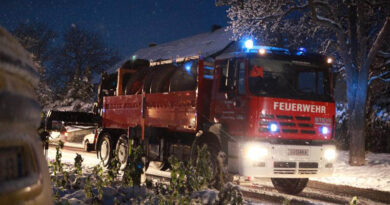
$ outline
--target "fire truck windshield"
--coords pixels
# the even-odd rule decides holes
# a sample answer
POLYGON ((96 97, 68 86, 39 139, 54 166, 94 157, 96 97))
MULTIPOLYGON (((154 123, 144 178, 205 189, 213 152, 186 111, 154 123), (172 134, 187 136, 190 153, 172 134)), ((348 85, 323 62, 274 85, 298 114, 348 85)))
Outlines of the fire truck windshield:
POLYGON ((249 68, 249 89, 252 94, 260 96, 297 99, 314 100, 327 101, 331 100, 330 89, 329 71, 326 67, 314 66, 308 62, 298 61, 292 61, 283 59, 269 58, 261 58, 255 57, 250 59, 249 68))

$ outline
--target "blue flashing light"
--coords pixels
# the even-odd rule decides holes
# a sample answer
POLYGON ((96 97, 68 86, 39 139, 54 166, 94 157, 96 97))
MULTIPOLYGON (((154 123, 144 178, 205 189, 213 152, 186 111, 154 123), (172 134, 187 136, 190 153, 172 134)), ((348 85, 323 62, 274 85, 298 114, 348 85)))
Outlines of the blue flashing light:
POLYGON ((278 125, 275 123, 270 123, 268 127, 268 128, 270 132, 277 132, 278 130, 278 125))
POLYGON ((306 49, 302 47, 301 47, 297 49, 298 51, 297 50, 296 55, 304 55, 305 52, 306 54, 306 49))
POLYGON ((290 51, 288 49, 275 47, 267 46, 261 46, 255 45, 250 49, 248 49, 244 52, 251 53, 259 53, 259 50, 264 50, 266 54, 267 53, 277 53, 287 55, 291 55, 290 51))
POLYGON ((249 39, 245 41, 244 44, 245 48, 249 49, 253 48, 254 42, 253 44, 253 40, 249 39))
POLYGON ((299 50, 297 51, 306 52, 306 49, 302 47, 301 47, 297 49, 299 50))
POLYGON ((214 67, 206 66, 204 66, 204 69, 209 70, 214 70, 214 67))
POLYGON ((213 75, 204 75, 204 78, 207 79, 213 79, 213 75))
POLYGON ((329 129, 326 127, 321 127, 321 133, 325 135, 329 133, 329 129))
POLYGON ((192 62, 188 62, 184 64, 184 67, 187 73, 190 74, 191 74, 192 62))

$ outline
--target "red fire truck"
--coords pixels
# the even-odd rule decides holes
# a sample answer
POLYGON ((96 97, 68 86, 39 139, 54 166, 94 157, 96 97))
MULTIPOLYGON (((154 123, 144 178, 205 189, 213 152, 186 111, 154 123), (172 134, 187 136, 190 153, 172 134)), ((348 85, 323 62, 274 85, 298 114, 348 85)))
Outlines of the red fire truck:
POLYGON ((115 74, 103 76, 98 95, 97 112, 101 117, 100 127, 95 138, 97 154, 105 166, 109 163, 115 150, 123 167, 127 162, 129 146, 142 145, 149 161, 161 161, 163 170, 168 167, 168 158, 173 155, 182 160, 188 160, 195 146, 206 144, 214 158, 225 152, 225 163, 229 172, 243 176, 271 178, 275 188, 281 192, 292 194, 300 193, 306 185, 309 177, 326 176, 332 174, 336 151, 331 139, 334 135, 335 113, 331 67, 331 59, 319 54, 307 53, 303 48, 296 51, 274 47, 256 46, 246 41, 245 46, 240 52, 225 53, 212 60, 198 56, 151 62, 140 60, 132 60, 123 65, 115 74))

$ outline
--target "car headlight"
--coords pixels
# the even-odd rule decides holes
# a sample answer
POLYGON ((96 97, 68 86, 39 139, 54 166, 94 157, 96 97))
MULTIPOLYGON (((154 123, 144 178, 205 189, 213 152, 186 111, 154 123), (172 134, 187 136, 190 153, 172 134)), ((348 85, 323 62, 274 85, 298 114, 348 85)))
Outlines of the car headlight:
POLYGON ((259 144, 248 144, 245 148, 245 153, 244 153, 246 158, 253 161, 258 161, 262 159, 268 155, 268 149, 265 147, 259 144))
POLYGON ((325 149, 323 155, 325 156, 323 156, 327 161, 331 161, 335 160, 337 153, 336 155, 336 150, 333 146, 332 148, 327 148, 325 149))

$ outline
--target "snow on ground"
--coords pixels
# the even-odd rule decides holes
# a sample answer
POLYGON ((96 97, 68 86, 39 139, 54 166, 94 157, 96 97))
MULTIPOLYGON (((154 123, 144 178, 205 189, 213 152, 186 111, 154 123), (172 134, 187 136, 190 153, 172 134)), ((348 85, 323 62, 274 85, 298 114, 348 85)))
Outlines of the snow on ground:
MULTIPOLYGON (((381 154, 367 153, 367 162, 365 166, 357 167, 349 166, 348 161, 348 152, 344 151, 339 151, 338 158, 335 164, 335 170, 333 176, 320 178, 312 178, 311 180, 321 181, 322 182, 341 185, 345 185, 362 188, 368 188, 385 191, 390 191, 390 154, 381 154)), ((90 167, 97 165, 99 161, 96 156, 96 153, 82 153, 84 160, 83 164, 90 167)), ((62 161, 66 163, 73 163, 76 155, 76 151, 66 150, 62 152, 62 161)), ((151 164, 151 169, 148 169, 147 173, 152 174, 165 176, 169 176, 169 172, 162 172, 155 168, 151 164)), ((55 149, 49 149, 49 160, 55 160, 55 149)))
MULTIPOLYGON (((78 153, 82 156, 83 160, 83 162, 82 164, 87 167, 91 167, 95 166, 99 164, 99 161, 97 157, 96 152, 84 153, 86 152, 70 150, 64 150, 63 148, 62 152, 62 156, 61 160, 63 163, 72 164, 74 163, 74 160, 76 156, 76 153, 78 153)), ((56 156, 56 149, 51 147, 50 147, 48 151, 48 161, 54 161, 56 156)))
MULTIPOLYGON (((320 178, 311 178, 311 180, 340 185, 346 185, 361 188, 369 188, 384 191, 390 191, 390 154, 382 154, 368 153, 366 165, 357 167, 349 166, 348 162, 349 156, 347 151, 339 151, 338 157, 335 163, 335 170, 333 176, 320 178)), ((95 152, 90 153, 82 153, 82 157, 84 158, 83 165, 90 167, 97 165, 99 162, 95 152)), ((62 155, 62 162, 73 164, 77 151, 63 150, 62 155)), ((169 172, 164 172, 160 171, 152 165, 150 169, 146 173, 158 175, 169 176, 169 172)), ((55 149, 49 149, 49 154, 48 158, 51 160, 55 160, 55 149)))
MULTIPOLYGON (((70 188, 58 188, 53 183, 53 194, 57 195, 59 198, 56 202, 63 204, 80 205, 93 203, 92 199, 86 198, 85 190, 86 180, 87 176, 91 174, 92 169, 91 168, 99 163, 96 157, 96 152, 88 153, 77 151, 77 149, 71 149, 67 148, 62 150, 62 156, 61 160, 64 166, 64 170, 70 174, 69 178, 71 182, 70 188), (72 174, 74 159, 77 153, 81 154, 83 158, 83 177, 76 177, 73 172, 72 174)), ((116 182, 113 184, 103 186, 103 197, 98 203, 106 205, 110 205, 118 203, 123 204, 159 204, 158 197, 161 196, 156 196, 154 191, 143 186, 141 187, 127 187, 120 184, 120 182, 116 182)), ((216 200, 219 200, 219 191, 212 189, 207 189, 191 193, 190 197, 192 201, 191 204, 215 204, 216 200)), ((170 177, 170 172, 167 172, 158 170, 159 163, 155 162, 156 163, 151 163, 147 172, 149 174, 161 176, 170 177)), ((55 161, 56 151, 54 147, 49 147, 47 159, 50 161, 55 161)), ((270 204, 261 201, 245 200, 244 198, 244 204, 253 205, 259 205, 270 204)), ((52 177, 59 179, 65 178, 60 174, 56 177, 52 175, 53 168, 49 168, 52 177)), ((95 196, 97 195, 98 191, 95 185, 92 190, 95 196)), ((234 187, 236 186, 230 183, 225 187, 234 187)))
POLYGON ((329 177, 319 178, 314 178, 310 179, 322 182, 327 183, 342 185, 346 185, 361 188, 369 188, 377 190, 386 191, 390 192, 390 154, 384 154, 368 153, 366 156, 366 166, 349 166, 349 155, 347 151, 339 151, 338 154, 337 160, 335 163, 335 168, 333 176, 329 177))

